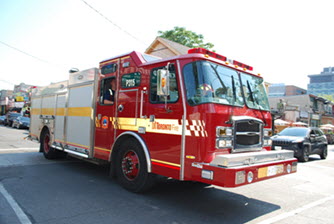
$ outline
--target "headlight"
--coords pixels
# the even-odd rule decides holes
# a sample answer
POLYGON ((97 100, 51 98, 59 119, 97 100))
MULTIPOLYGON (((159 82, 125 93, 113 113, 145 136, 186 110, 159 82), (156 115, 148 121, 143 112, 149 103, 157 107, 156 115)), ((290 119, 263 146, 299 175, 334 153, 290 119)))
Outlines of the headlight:
POLYGON ((270 139, 264 139, 263 144, 265 146, 271 146, 272 144, 272 140, 270 139))
POLYGON ((218 126, 216 129, 216 137, 217 135, 216 142, 216 147, 219 148, 231 148, 233 145, 233 139, 232 141, 233 133, 233 128, 229 127, 218 126))
POLYGON ((216 129, 216 133, 217 137, 232 136, 233 132, 232 128, 228 127, 217 127, 216 129))
POLYGON ((232 147, 232 140, 228 140, 223 139, 219 140, 218 139, 217 144, 218 148, 231 147, 232 147))

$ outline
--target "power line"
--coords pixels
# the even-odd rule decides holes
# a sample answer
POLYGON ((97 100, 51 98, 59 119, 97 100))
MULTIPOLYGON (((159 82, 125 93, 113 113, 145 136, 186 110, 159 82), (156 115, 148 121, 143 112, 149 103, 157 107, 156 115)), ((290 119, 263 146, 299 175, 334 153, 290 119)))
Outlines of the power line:
POLYGON ((55 66, 62 68, 63 68, 62 66, 55 64, 40 58, 26 52, 10 45, 0 40, 0 43, 6 46, 19 52, 35 59, 44 63, 45 63, 55 66))
POLYGON ((136 37, 113 22, 108 18, 96 9, 94 8, 84 0, 80 0, 84 3, 90 8, 106 20, 114 26, 116 27, 123 32, 139 42, 145 45, 146 46, 148 45, 141 40, 136 37))
POLYGON ((22 53, 33 58, 45 63, 51 63, 47 61, 39 58, 28 53, 19 49, 8 44, 3 42, 4 41, 0 41, 0 43, 1 43, 6 46, 22 53))
POLYGON ((5 80, 2 80, 1 78, 0 82, 6 83, 11 85, 15 85, 15 84, 5 80))

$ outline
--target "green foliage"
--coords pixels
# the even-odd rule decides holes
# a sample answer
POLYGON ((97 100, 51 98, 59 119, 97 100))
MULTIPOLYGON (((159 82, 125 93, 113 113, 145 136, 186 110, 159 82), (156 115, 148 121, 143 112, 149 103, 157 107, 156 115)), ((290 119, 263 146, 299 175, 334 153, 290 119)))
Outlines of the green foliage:
POLYGON ((174 29, 166 31, 158 31, 158 36, 173 41, 191 48, 201 47, 210 50, 215 46, 211 43, 204 43, 203 38, 204 40, 204 36, 200 34, 197 34, 194 32, 186 30, 184 27, 180 27, 176 26, 174 29))
POLYGON ((328 95, 323 94, 319 95, 319 96, 325 99, 334 103, 334 95, 328 95))

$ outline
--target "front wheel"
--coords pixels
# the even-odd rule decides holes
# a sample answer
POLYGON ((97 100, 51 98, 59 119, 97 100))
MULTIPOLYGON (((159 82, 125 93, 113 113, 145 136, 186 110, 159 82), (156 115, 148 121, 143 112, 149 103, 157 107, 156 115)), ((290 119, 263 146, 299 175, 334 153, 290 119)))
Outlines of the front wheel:
POLYGON ((324 146, 320 155, 321 160, 322 159, 326 159, 328 154, 328 151, 327 146, 324 146))
POLYGON ((299 161, 304 162, 305 162, 309 161, 309 155, 308 148, 309 147, 305 146, 302 148, 301 155, 299 158, 299 161))
POLYGON ((121 186, 128 190, 133 192, 138 193, 146 191, 152 187, 155 181, 155 175, 147 172, 147 163, 145 155, 142 149, 139 145, 137 141, 133 139, 129 139, 121 145, 115 162, 116 174, 117 180, 121 186))

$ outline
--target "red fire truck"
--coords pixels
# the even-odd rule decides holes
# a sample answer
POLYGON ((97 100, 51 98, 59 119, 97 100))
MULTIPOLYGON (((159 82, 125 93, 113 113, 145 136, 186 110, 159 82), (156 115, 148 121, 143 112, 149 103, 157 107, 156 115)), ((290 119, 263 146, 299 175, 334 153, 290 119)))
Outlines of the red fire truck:
POLYGON ((40 142, 40 150, 48 160, 62 157, 66 154, 97 163, 110 163, 110 172, 124 188, 134 192, 143 192, 153 185, 156 176, 160 175, 184 181, 194 181, 226 187, 236 187, 296 172, 297 163, 292 151, 271 151, 272 120, 266 92, 262 77, 254 73, 252 67, 221 55, 201 48, 189 49, 188 54, 162 59, 136 52, 129 53, 100 62, 100 67, 78 72, 70 73, 68 81, 36 89, 32 99, 30 137, 40 142))

